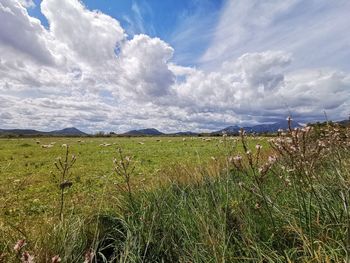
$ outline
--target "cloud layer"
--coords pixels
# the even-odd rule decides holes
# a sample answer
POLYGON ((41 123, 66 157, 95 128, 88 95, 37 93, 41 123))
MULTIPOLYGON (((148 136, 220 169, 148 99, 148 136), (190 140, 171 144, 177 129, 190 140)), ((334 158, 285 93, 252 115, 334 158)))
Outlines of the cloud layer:
MULTIPOLYGON (((229 45, 218 45, 216 50, 211 47, 205 56, 210 58, 215 53, 220 60, 215 62, 217 66, 208 70, 176 65, 172 61, 174 51, 172 47, 160 39, 141 34, 128 37, 118 21, 111 17, 98 11, 90 11, 77 0, 42 0, 41 10, 49 22, 49 29, 43 27, 39 20, 28 15, 26 8, 31 5, 32 1, 0 0, 0 119, 2 128, 33 128, 45 130, 76 126, 86 131, 111 130, 121 132, 133 128, 154 127, 164 131, 193 130, 208 130, 221 128, 227 125, 269 122, 285 117, 290 112, 300 120, 307 121, 323 118, 324 109, 330 118, 338 119, 345 118, 349 112, 350 92, 350 74, 331 67, 325 68, 312 68, 297 70, 292 67, 295 62, 292 50, 267 48, 258 52, 245 53, 235 57, 221 55, 222 50, 231 50, 229 45)), ((262 9, 267 15, 260 17, 259 24, 268 23, 275 13, 288 9, 288 4, 280 10, 262 9)), ((234 27, 231 32, 227 27, 224 33, 233 36, 241 29, 234 27)))

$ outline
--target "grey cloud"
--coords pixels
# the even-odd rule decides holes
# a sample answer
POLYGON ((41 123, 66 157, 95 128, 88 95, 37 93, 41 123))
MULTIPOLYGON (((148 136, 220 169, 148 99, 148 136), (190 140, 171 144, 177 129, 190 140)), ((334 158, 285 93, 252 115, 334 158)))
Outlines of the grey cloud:
POLYGON ((36 60, 40 63, 50 65, 54 64, 55 60, 48 46, 47 39, 47 35, 39 20, 28 16, 27 10, 16 1, 14 0, 2 0, 0 4, 0 36, 2 56, 4 56, 12 50, 16 52, 20 52, 36 60))

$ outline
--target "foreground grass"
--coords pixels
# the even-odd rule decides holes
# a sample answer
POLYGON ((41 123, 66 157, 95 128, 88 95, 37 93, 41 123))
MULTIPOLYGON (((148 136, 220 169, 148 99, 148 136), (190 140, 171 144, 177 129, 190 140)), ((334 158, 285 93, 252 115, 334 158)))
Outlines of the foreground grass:
MULTIPOLYGON (((349 199, 350 160, 348 131, 327 131, 324 135, 307 130, 298 134, 291 132, 272 142, 274 152, 267 161, 259 145, 252 147, 242 135, 244 154, 240 155, 236 152, 226 151, 227 158, 218 158, 205 164, 191 165, 169 164, 167 169, 162 170, 164 178, 168 183, 149 189, 137 189, 133 183, 130 190, 123 184, 119 184, 118 192, 113 194, 102 190, 92 208, 85 213, 77 208, 66 209, 64 220, 45 214, 41 217, 39 225, 29 231, 14 222, 5 222, 1 225, 0 248, 5 262, 20 262, 19 256, 12 249, 18 238, 25 238, 27 244, 20 252, 26 251, 35 256, 36 262, 51 262, 53 256, 58 254, 63 262, 128 262, 345 262, 349 261, 350 238, 349 227, 350 222, 349 199)), ((116 165, 123 165, 133 161, 129 157, 121 156, 116 161, 116 165)), ((115 180, 125 182, 125 174, 121 173, 115 180)), ((102 189, 108 189, 108 182, 102 189)))

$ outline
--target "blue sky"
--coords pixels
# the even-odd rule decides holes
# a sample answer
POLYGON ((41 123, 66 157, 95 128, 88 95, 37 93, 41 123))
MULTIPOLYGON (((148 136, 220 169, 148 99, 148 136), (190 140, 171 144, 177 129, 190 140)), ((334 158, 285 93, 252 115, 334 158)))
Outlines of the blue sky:
MULTIPOLYGON (((98 10, 117 19, 130 37, 132 37, 136 34, 146 34, 153 37, 158 37, 170 44, 174 47, 175 51, 173 60, 184 65, 195 65, 200 57, 209 45, 211 39, 209 34, 203 33, 214 29, 219 19, 220 12, 224 4, 224 0, 181 0, 179 1, 169 0, 84 0, 82 2, 89 10, 98 10)), ((44 15, 40 12, 40 6, 41 0, 33 0, 35 7, 28 9, 29 14, 41 20, 44 26, 48 27, 48 22, 44 15)))
POLYGON ((269 123, 286 118, 289 114, 302 123, 324 120, 324 111, 330 119, 338 120, 348 118, 350 106, 350 18, 350 1, 346 0, 186 0, 180 1, 166 0, 0 0, 0 128, 27 128, 50 130, 74 126, 91 133, 100 130, 122 132, 132 129, 153 127, 165 132, 189 130, 196 131, 213 131, 232 125, 252 125, 260 123, 269 123))
MULTIPOLYGON (((230 12, 228 26, 249 26, 251 37, 245 41, 231 47, 229 52, 225 52, 225 56, 239 57, 242 53, 263 50, 271 47, 279 49, 281 45, 285 45, 283 37, 289 45, 291 40, 284 35, 286 30, 295 31, 306 25, 305 29, 300 31, 295 40, 299 42, 299 37, 310 33, 308 27, 320 32, 327 29, 321 28, 322 20, 327 21, 327 15, 333 20, 337 18, 337 13, 342 13, 343 18, 350 9, 348 0, 330 1, 326 0, 316 1, 286 1, 286 5, 290 5, 287 12, 282 12, 274 16, 267 29, 259 28, 254 21, 255 17, 251 17, 247 13, 247 20, 240 21, 239 12, 248 12, 263 16, 266 11, 260 1, 240 1, 234 0, 230 1, 220 0, 188 0, 184 1, 164 0, 120 0, 116 1, 108 0, 81 0, 88 10, 98 10, 113 17, 119 21, 130 38, 137 34, 146 34, 152 37, 158 37, 171 45, 175 51, 172 60, 179 64, 187 66, 207 66, 208 62, 203 54, 210 49, 209 45, 215 41, 215 36, 221 29, 217 27, 225 28, 224 22, 220 20, 225 12, 230 12), (270 38, 269 31, 278 30, 278 26, 282 29, 276 33, 281 36, 270 38), (250 26, 248 19, 254 20, 250 26), (272 41, 280 41, 277 45, 272 41), (250 8, 250 10, 241 10, 245 8, 250 8), (315 24, 310 26, 310 22, 315 24)), ((306 67, 314 65, 323 67, 336 66, 344 70, 350 70, 349 60, 350 56, 348 51, 349 45, 349 38, 343 33, 348 24, 341 23, 345 28, 332 28, 335 32, 339 30, 337 34, 326 34, 318 39, 307 47, 301 47, 291 50, 295 56, 298 56, 300 65, 294 64, 296 68, 301 66, 306 67), (322 47, 322 52, 315 52, 314 46, 322 47), (333 58, 335 52, 337 52, 337 57, 333 58)), ((33 0, 35 6, 27 9, 30 15, 39 19, 45 27, 49 27, 47 20, 40 10, 40 4, 42 0, 33 0)), ((225 43, 227 35, 224 39, 218 41, 225 43)), ((280 5, 284 1, 280 1, 276 6, 280 5)), ((212 64, 217 67, 217 62, 212 64)))

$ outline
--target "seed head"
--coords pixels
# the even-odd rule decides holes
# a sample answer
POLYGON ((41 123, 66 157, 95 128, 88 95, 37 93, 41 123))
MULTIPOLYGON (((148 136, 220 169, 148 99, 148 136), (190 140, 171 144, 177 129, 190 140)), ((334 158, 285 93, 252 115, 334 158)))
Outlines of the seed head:
POLYGON ((61 262, 61 259, 59 255, 54 255, 56 256, 52 257, 52 263, 57 263, 61 262))
POLYGON ((87 250, 85 254, 84 261, 84 263, 91 263, 94 257, 94 252, 91 248, 87 250))
POLYGON ((14 249, 16 253, 19 253, 22 248, 26 245, 26 243, 25 239, 22 239, 18 240, 14 247, 14 249))
POLYGON ((23 263, 34 263, 34 256, 32 256, 26 251, 22 254, 21 261, 23 263))

